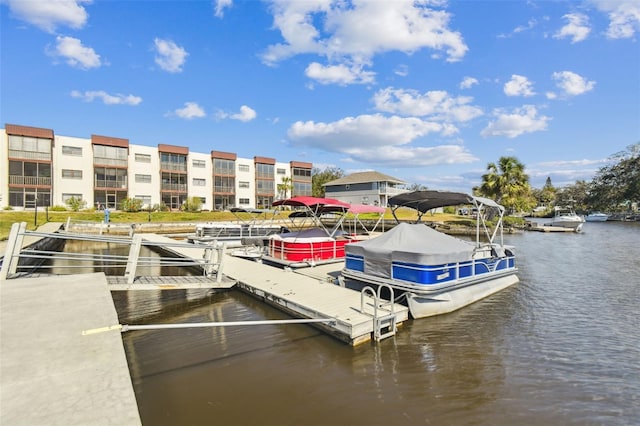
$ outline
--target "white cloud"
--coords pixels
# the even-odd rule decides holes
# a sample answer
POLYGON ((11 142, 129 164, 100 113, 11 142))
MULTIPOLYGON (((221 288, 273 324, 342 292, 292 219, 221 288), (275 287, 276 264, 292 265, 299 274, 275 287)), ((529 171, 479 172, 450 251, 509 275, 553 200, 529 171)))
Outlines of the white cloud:
POLYGON ((535 93, 532 89, 532 83, 526 77, 514 74, 511 78, 511 80, 504 85, 504 93, 508 96, 522 96, 527 97, 535 95, 535 93))
POLYGON ((245 105, 244 105, 240 107, 240 112, 235 114, 230 115, 230 119, 238 120, 243 122, 247 122, 252 120, 256 118, 257 115, 255 111, 251 108, 245 105))
POLYGON ((65 0, 47 1, 5 0, 12 14, 19 19, 29 23, 49 33, 54 33, 58 26, 66 26, 75 29, 83 28, 86 23, 88 15, 82 4, 91 4, 93 0, 65 0))
POLYGON ((479 84, 478 80, 476 78, 470 77, 466 76, 468 77, 464 77, 463 81, 459 84, 460 89, 468 89, 475 85, 479 84))
POLYGON ((565 96, 575 96, 580 95, 592 90, 595 86, 595 81, 590 81, 579 75, 570 71, 563 71, 561 72, 553 72, 552 79, 556 81, 556 86, 562 90, 565 96))
POLYGON ((349 67, 343 64, 330 66, 324 66, 316 62, 314 62, 309 65, 305 71, 306 76, 322 84, 332 84, 345 85, 357 83, 362 84, 372 83, 374 81, 375 73, 371 72, 363 71, 361 66, 357 66, 349 67))
POLYGON ((400 64, 395 68, 394 73, 399 76, 404 77, 408 75, 409 73, 409 68, 408 66, 404 64, 400 64))
POLYGON ((592 0, 599 10, 608 14, 610 21, 606 36, 612 39, 631 38, 640 30, 640 3, 636 0, 619 0, 615 1, 607 0, 592 0))
POLYGON ((207 116, 203 108, 199 106, 196 102, 185 102, 184 107, 176 110, 171 113, 166 114, 166 116, 177 116, 177 117, 189 120, 197 118, 201 118, 207 116))
POLYGON ((184 64, 188 55, 185 49, 179 46, 171 40, 165 40, 157 38, 154 41, 156 52, 155 62, 164 70, 168 72, 175 73, 182 72, 182 67, 184 64))
POLYGON ((100 57, 92 48, 83 46, 80 40, 72 37, 64 36, 58 36, 56 39, 56 45, 54 49, 47 49, 47 52, 50 56, 63 58, 67 64, 73 67, 86 70, 92 68, 97 68, 102 65, 100 57))
POLYGON ((257 113, 251 108, 245 105, 241 105, 239 113, 230 113, 220 110, 215 113, 215 118, 219 120, 228 119, 232 119, 240 121, 245 122, 251 121, 257 117, 257 113))
POLYGON ((116 105, 120 104, 127 105, 137 105, 142 102, 142 98, 138 96, 118 94, 112 95, 104 91, 88 91, 82 92, 75 90, 71 92, 71 96, 75 98, 79 98, 87 102, 92 102, 96 99, 100 99, 105 105, 116 105))
POLYGON ((588 36, 591 30, 589 26, 589 18, 585 15, 581 13, 564 14, 563 18, 569 22, 553 35, 554 38, 561 39, 568 37, 572 38, 572 43, 576 43, 585 40, 588 36))
POLYGON ((481 131, 481 136, 485 137, 496 136, 503 136, 509 138, 514 138, 523 134, 533 132, 546 130, 548 122, 550 118, 545 116, 539 115, 535 106, 530 105, 526 105, 516 109, 511 113, 509 113, 499 109, 494 111, 495 120, 490 122, 486 128, 481 131))
POLYGON ((465 122, 473 119, 483 114, 482 110, 478 107, 471 105, 473 98, 469 97, 453 97, 445 91, 429 91, 422 94, 414 90, 387 88, 378 91, 373 97, 373 101, 377 110, 397 114, 401 114, 407 116, 415 116, 428 117, 433 120, 451 122, 465 122))
POLYGON ((379 114, 348 117, 331 123, 313 122, 296 122, 289 129, 288 134, 290 142, 297 146, 306 146, 325 151, 340 153, 350 156, 348 160, 372 164, 381 164, 398 167, 414 167, 438 164, 467 163, 477 160, 460 145, 445 145, 430 147, 409 145, 415 140, 433 133, 442 133, 447 131, 447 126, 413 117, 404 118, 396 116, 386 117, 379 114))
POLYGON ((229 8, 233 5, 233 0, 217 0, 214 2, 215 6, 215 16, 221 18, 224 16, 224 9, 229 8))
MULTIPOLYGON (((269 46, 261 57, 266 64, 273 64, 299 54, 316 54, 327 58, 330 65, 324 66, 325 71, 331 69, 339 64, 348 63, 347 69, 352 70, 370 64, 373 57, 377 54, 392 51, 399 51, 411 54, 425 48, 446 54, 447 61, 453 62, 462 59, 468 49, 460 33, 449 29, 449 20, 451 16, 447 11, 435 9, 435 2, 418 2, 411 0, 345 2, 338 0, 303 1, 293 0, 272 1, 271 8, 274 18, 274 27, 279 30, 283 39, 282 43, 269 46)), ((336 78, 337 83, 348 81, 343 78, 336 78)), ((361 74, 353 82, 362 82, 361 74)))

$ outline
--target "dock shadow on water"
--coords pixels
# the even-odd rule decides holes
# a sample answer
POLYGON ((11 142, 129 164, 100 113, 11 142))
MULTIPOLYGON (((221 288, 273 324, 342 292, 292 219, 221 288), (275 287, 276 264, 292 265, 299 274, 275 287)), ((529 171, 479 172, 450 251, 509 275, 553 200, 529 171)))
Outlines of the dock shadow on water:
MULTIPOLYGON (((640 418, 640 322, 637 309, 640 302, 640 224, 608 223, 587 223, 582 234, 523 233, 504 237, 517 249, 520 283, 452 314, 406 322, 392 339, 350 347, 308 325, 295 324, 133 331, 122 336, 143 424, 155 425, 323 425, 456 424, 493 425, 632 425, 640 418)), ((120 323, 139 324, 265 320, 288 318, 285 314, 237 290, 185 290, 177 291, 113 292, 120 323)))

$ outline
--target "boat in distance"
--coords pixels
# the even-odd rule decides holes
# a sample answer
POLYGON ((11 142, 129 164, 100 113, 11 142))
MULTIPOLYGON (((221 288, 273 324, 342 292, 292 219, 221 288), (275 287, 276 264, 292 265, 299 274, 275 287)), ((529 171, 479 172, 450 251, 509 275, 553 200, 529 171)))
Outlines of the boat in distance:
POLYGON ((604 222, 608 220, 609 219, 609 215, 605 213, 599 212, 592 212, 585 217, 585 221, 590 222, 604 222))
POLYGON ((576 214, 572 208, 568 207, 556 207, 554 217, 552 218, 551 225, 552 226, 567 228, 572 229, 577 232, 580 232, 585 221, 584 218, 576 214))
POLYGON ((401 208, 412 208, 418 212, 417 223, 400 223, 390 230, 372 239, 345 245, 346 259, 341 276, 367 284, 391 287, 399 300, 405 296, 412 317, 417 319, 451 312, 487 297, 518 282, 513 248, 503 245, 503 222, 504 208, 490 199, 468 195, 463 193, 426 190, 397 195, 388 201, 395 219, 397 210, 401 208), (475 242, 465 240, 439 232, 420 220, 425 213, 437 207, 470 205, 478 211, 475 242), (492 231, 487 222, 492 216, 496 221, 492 231))

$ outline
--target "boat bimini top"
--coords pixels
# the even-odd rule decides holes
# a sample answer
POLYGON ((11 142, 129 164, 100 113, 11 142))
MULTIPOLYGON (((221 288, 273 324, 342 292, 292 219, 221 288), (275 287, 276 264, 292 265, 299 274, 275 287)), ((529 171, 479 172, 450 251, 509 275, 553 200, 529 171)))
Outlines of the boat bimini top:
POLYGON ((503 206, 490 199, 457 192, 452 192, 432 190, 421 190, 400 194, 392 197, 388 200, 388 204, 396 221, 400 222, 396 214, 397 209, 404 207, 416 210, 418 214, 417 222, 421 221, 424 214, 433 209, 449 206, 468 205, 474 206, 478 210, 476 232, 476 243, 479 248, 480 242, 480 227, 481 223, 485 235, 491 245, 499 230, 500 234, 500 245, 503 246, 503 218, 505 210, 503 206), (484 213, 488 208, 498 213, 498 220, 492 234, 486 224, 486 217, 484 213))

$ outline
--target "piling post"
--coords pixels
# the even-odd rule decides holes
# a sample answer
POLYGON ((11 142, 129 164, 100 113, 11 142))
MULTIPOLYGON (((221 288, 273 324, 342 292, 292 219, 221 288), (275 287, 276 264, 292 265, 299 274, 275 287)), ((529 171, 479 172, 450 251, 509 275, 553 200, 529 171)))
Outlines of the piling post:
POLYGON ((136 274, 136 270, 139 257, 140 250, 142 242, 142 234, 135 234, 133 237, 127 262, 124 275, 127 279, 127 284, 133 284, 135 279, 136 274))
POLYGON ((218 267, 216 275, 216 282, 218 283, 222 282, 224 260, 226 256, 226 243, 222 243, 217 247, 218 255, 218 267))

